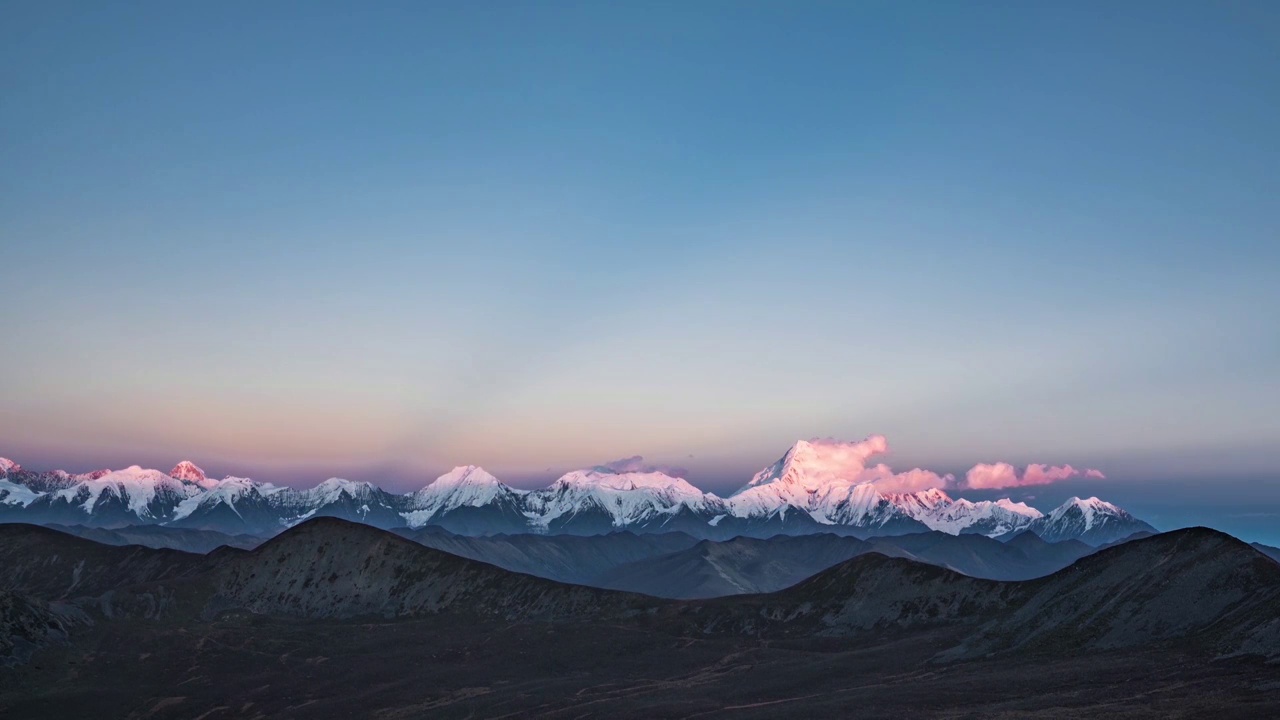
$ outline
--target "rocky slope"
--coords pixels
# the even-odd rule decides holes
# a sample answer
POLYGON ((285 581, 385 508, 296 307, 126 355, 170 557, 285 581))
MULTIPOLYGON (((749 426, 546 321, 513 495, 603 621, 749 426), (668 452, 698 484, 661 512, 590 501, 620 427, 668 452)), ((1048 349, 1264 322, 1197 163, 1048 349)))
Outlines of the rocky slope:
POLYGON ((449 613, 508 619, 574 619, 606 612, 619 613, 638 603, 632 596, 559 583, 515 573, 441 552, 374 528, 329 518, 311 520, 247 553, 227 557, 211 575, 212 590, 208 610, 242 609, 257 613, 291 615, 312 618, 340 618, 370 616, 397 617, 449 613))
POLYGON ((70 629, 79 621, 88 621, 83 615, 65 610, 51 609, 46 603, 19 593, 0 590, 0 668, 27 662, 34 651, 50 643, 66 640, 70 629))
POLYGON ((145 583, 193 576, 207 568, 211 556, 137 546, 115 546, 103 544, 40 526, 9 524, 0 526, 0 588, 50 601, 98 595, 121 588, 145 583))

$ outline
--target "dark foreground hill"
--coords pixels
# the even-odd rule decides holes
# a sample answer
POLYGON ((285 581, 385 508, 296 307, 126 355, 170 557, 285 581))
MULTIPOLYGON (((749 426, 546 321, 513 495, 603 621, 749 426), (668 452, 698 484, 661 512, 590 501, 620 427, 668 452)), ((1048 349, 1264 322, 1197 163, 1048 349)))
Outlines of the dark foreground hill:
POLYGON ((937 655, 943 660, 1030 649, 1066 653, 1169 644, 1196 646, 1216 654, 1255 653, 1280 660, 1280 566, 1237 539, 1203 527, 1163 534, 1101 551, 1045 578, 1023 582, 1000 582, 973 578, 936 566, 875 554, 859 556, 778 593, 742 598, 724 598, 694 607, 690 614, 704 619, 702 629, 770 634, 835 636, 920 627, 975 627, 963 640, 937 655))
POLYGON ((325 518, 303 524, 250 552, 224 549, 203 557, 163 550, 102 546, 39 529, 11 530, 4 543, 7 583, 25 594, 12 627, 35 628, 54 611, 37 592, 56 594, 66 614, 80 609, 87 622, 61 626, 33 642, 30 660, 0 674, 0 713, 7 717, 90 715, 96 717, 523 717, 848 716, 852 707, 865 717, 1075 717, 1105 711, 1112 717, 1163 717, 1173 712, 1259 718, 1279 711, 1280 666, 1264 664, 1280 657, 1280 566, 1234 538, 1203 529, 1173 532, 1106 549, 1046 578, 1022 583, 979 579, 901 557, 866 552, 777 593, 680 602, 556 583, 443 553, 376 529, 325 518))
POLYGON ((211 587, 205 614, 229 608, 268 615, 290 615, 308 618, 393 617, 443 613, 498 617, 505 619, 573 619, 605 612, 622 613, 644 599, 593 588, 564 584, 513 572, 439 551, 372 527, 331 518, 312 520, 275 538, 252 551, 227 556, 204 580, 211 587))
POLYGON ((19 593, 0 590, 0 668, 27 662, 35 651, 53 642, 65 640, 71 627, 85 619, 81 613, 52 609, 46 603, 19 593))
POLYGON ((120 546, 103 544, 45 527, 21 524, 0 524, 0 589, 14 591, 47 600, 98 596, 113 590, 149 582, 187 577, 207 570, 220 559, 222 552, 209 556, 166 549, 158 549, 133 545, 120 546))
MULTIPOLYGON (((625 531, 593 536, 561 535, 497 535, 478 537, 457 535, 433 526, 415 530, 401 528, 391 531, 425 546, 518 572, 567 583, 622 590, 675 599, 692 599, 776 591, 859 554, 871 551, 928 562, 976 577, 1006 580, 1028 579, 1048 575, 1096 549, 1074 540, 1049 544, 1028 531, 1004 543, 979 535, 953 535, 929 532, 861 540, 856 537, 826 534, 704 541, 680 532, 637 534, 625 531)), ((249 536, 230 536, 211 531, 140 525, 112 529, 45 525, 50 528, 108 545, 136 545, 205 553, 224 545, 245 549, 257 547, 266 539, 249 536)))
POLYGON ((172 549, 195 553, 206 553, 224 545, 244 549, 251 549, 262 543, 267 538, 248 535, 232 535, 210 530, 191 529, 156 525, 132 525, 110 529, 94 527, 45 524, 44 526, 103 544, 114 545, 139 545, 147 547, 172 549))

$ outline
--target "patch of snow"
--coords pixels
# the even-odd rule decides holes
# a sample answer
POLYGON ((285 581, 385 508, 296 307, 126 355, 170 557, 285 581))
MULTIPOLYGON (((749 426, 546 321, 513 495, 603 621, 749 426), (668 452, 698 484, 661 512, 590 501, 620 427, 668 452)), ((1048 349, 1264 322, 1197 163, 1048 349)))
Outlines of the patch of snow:
POLYGON ((25 507, 29 505, 36 499, 40 497, 40 493, 35 492, 23 485, 17 484, 4 479, 0 479, 0 504, 7 505, 18 505, 25 507))
POLYGON ((249 479, 229 476, 222 480, 216 481, 206 481, 207 488, 205 492, 188 497, 178 504, 173 520, 179 520, 189 516, 200 508, 211 508, 220 504, 226 504, 237 516, 242 516, 237 505, 238 501, 247 496, 267 497, 284 489, 268 483, 257 483, 249 479))

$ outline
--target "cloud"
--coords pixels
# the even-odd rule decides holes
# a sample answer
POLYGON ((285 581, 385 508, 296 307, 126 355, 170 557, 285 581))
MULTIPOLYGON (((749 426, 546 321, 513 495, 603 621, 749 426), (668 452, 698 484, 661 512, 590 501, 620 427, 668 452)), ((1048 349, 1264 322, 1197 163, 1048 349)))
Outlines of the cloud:
POLYGON ((832 439, 816 439, 808 441, 809 450, 813 455, 813 462, 806 462, 806 475, 820 483, 833 479, 845 480, 855 484, 872 483, 881 492, 893 493, 912 492, 936 488, 944 488, 954 484, 954 478, 951 474, 943 475, 917 468, 896 474, 888 464, 881 463, 868 467, 867 462, 873 457, 887 453, 890 449, 884 435, 871 435, 863 440, 854 442, 844 442, 832 439))
MULTIPOLYGON (((858 441, 842 441, 831 438, 817 438, 797 443, 783 460, 791 460, 799 471, 796 479, 814 492, 833 483, 872 484, 880 493, 910 493, 933 489, 960 491, 1042 486, 1074 478, 1102 479, 1106 476, 1095 468, 1079 469, 1069 464, 1058 466, 1033 462, 1021 470, 1006 462, 980 463, 969 469, 962 480, 949 473, 941 474, 927 469, 915 468, 899 472, 875 458, 891 452, 885 435, 874 434, 858 441)), ((675 477, 687 478, 689 473, 683 468, 645 462, 644 456, 633 455, 596 466, 618 473, 659 472, 675 477)), ((750 485, 778 480, 788 465, 781 461, 757 474, 750 485)))
POLYGON ((1008 463, 999 462, 991 464, 980 463, 974 466, 966 473, 965 482, 966 489, 995 489, 1044 485, 1081 476, 1096 479, 1103 479, 1106 475, 1095 469, 1078 470, 1070 465, 1054 466, 1042 464, 1028 464, 1020 476, 1015 467, 1008 463))
POLYGON ((895 474, 886 464, 879 464, 863 471, 857 478, 857 482, 872 482, 880 492, 895 493, 907 493, 939 488, 945 489, 954 485, 954 476, 950 474, 940 475, 932 471, 916 468, 895 474))
POLYGON ((1000 462, 992 464, 981 463, 972 467, 966 474, 966 484, 969 488, 976 489, 999 488, 1017 486, 1019 482, 1015 468, 1007 463, 1000 462))
POLYGON ((807 442, 821 458, 824 465, 860 469, 865 467, 866 461, 875 456, 887 453, 889 449, 885 435, 871 435, 860 441, 852 442, 839 441, 832 438, 815 438, 807 442))
POLYGON ((683 468, 659 464, 645 463, 643 456, 636 455, 603 463, 598 466, 612 471, 616 473, 646 473, 659 472, 673 477, 682 478, 687 477, 688 472, 683 468))

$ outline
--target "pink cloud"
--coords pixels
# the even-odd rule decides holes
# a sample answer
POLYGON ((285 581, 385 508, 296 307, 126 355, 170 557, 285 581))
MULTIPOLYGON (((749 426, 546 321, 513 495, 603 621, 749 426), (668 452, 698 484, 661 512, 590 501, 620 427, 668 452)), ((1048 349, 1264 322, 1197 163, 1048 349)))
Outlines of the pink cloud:
POLYGON ((1014 467, 1007 463, 1000 462, 992 464, 977 464, 966 473, 966 485, 972 489, 994 489, 1019 485, 1019 481, 1014 467))
POLYGON ((1024 471, 1021 485, 1043 485, 1071 478, 1081 473, 1069 464, 1057 467, 1040 464, 1029 464, 1024 471))
POLYGON ((797 446, 797 451, 809 455, 805 462, 806 474, 820 485, 835 478, 856 484, 873 483, 880 492, 900 493, 946 487, 954 484, 954 476, 949 474, 943 475, 918 468, 897 473, 886 464, 881 463, 868 467, 867 463, 873 457, 887 453, 890 449, 884 435, 871 435, 863 440, 854 442, 844 442, 831 439, 815 439, 797 446))
POLYGON ((992 464, 978 463, 966 473, 966 486, 970 489, 995 489, 1015 487, 1044 485, 1081 476, 1088 478, 1103 479, 1106 475, 1095 469, 1079 470, 1068 464, 1061 466, 1055 466, 1040 464, 1029 464, 1020 476, 1014 466, 1003 462, 999 462, 992 464))
POLYGON ((880 492, 899 493, 915 492, 935 488, 945 488, 954 484, 954 475, 940 475, 934 472, 918 468, 896 473, 886 464, 877 464, 858 473, 855 478, 857 483, 872 482, 880 492))
MULTIPOLYGON (((793 479, 815 492, 833 483, 871 484, 883 493, 906 493, 934 489, 993 489, 1045 485, 1076 477, 1103 478, 1102 472, 1092 469, 1078 469, 1068 464, 1057 466, 1035 463, 1027 465, 1021 472, 1011 464, 1003 462, 977 464, 967 472, 962 482, 954 476, 917 468, 897 473, 885 462, 870 464, 873 459, 890 451, 884 435, 871 435, 862 440, 849 442, 826 438, 798 442, 781 462, 758 473, 750 484, 754 485, 788 476, 778 476, 787 467, 799 468, 793 479)), ((617 463, 641 462, 643 458, 635 457, 617 463)))

